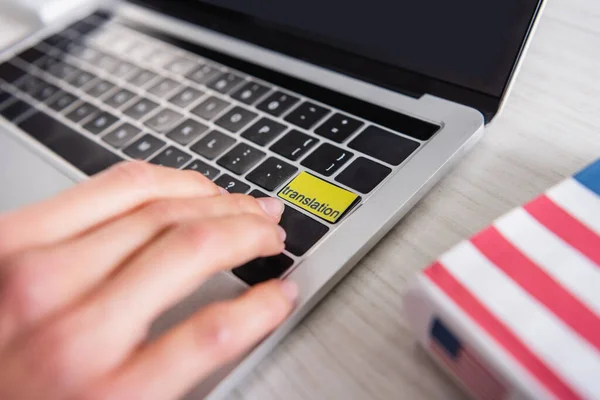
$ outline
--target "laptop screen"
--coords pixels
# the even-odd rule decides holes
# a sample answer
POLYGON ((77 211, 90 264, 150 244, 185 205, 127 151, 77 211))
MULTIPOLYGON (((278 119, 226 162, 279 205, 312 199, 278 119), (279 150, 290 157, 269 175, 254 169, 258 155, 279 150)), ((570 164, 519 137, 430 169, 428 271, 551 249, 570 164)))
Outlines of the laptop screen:
POLYGON ((456 1, 438 0, 372 0, 366 1, 324 0, 199 0, 209 4, 229 9, 255 18, 262 23, 282 27, 290 33, 307 37, 383 63, 471 89, 491 96, 500 97, 506 86, 538 5, 539 0, 460 0, 456 1))

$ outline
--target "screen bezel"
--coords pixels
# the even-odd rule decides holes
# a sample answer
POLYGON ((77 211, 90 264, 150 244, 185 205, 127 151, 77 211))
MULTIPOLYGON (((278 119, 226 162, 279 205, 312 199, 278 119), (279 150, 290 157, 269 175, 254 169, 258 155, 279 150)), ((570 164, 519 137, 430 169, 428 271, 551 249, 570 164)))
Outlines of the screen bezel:
POLYGON ((520 48, 513 61, 509 76, 504 85, 501 95, 495 96, 384 63, 340 49, 325 43, 320 42, 295 34, 289 30, 268 24, 253 17, 194 0, 127 0, 130 2, 145 6, 173 17, 217 31, 252 43, 335 71, 379 86, 417 98, 424 94, 428 94, 443 98, 475 108, 484 115, 486 122, 490 122, 497 113, 507 92, 543 4, 544 0, 538 0, 535 10, 530 19, 527 30, 522 40, 520 48))

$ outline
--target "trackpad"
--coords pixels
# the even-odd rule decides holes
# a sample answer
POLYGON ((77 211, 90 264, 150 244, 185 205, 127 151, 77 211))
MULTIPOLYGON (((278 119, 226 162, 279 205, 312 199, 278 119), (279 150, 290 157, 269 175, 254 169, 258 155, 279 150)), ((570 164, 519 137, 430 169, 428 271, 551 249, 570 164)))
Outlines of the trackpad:
POLYGON ((32 150, 28 148, 17 139, 12 137, 0 128, 0 153, 2 169, 0 171, 0 212, 8 211, 48 198, 73 185, 74 181, 59 171, 48 162, 44 160, 32 150))
MULTIPOLYGON (((150 329, 149 339, 152 340, 165 333, 167 330, 190 317, 197 311, 203 307, 211 303, 235 298, 247 290, 248 286, 243 283, 231 275, 224 273, 219 273, 208 281, 198 289, 175 306, 164 313, 154 322, 150 329)), ((198 399, 202 399, 234 368, 236 363, 225 367, 211 375, 189 393, 186 397, 187 400, 198 399)))

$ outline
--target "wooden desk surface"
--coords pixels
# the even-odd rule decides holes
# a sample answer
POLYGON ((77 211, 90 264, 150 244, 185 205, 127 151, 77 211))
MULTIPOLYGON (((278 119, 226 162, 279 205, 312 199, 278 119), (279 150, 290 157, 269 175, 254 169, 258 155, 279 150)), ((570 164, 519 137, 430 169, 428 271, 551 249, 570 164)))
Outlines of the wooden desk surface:
MULTIPOLYGON (((600 157, 600 2, 596 0, 549 0, 531 47, 504 111, 488 128, 483 139, 463 161, 403 220, 257 369, 231 396, 232 400, 259 399, 263 400, 348 399, 461 399, 465 398, 415 344, 402 313, 402 292, 414 274, 459 241, 483 228, 503 213, 533 197, 555 183, 600 157)), ((0 41, 8 41, 17 28, 10 29, 0 15, 0 41)))

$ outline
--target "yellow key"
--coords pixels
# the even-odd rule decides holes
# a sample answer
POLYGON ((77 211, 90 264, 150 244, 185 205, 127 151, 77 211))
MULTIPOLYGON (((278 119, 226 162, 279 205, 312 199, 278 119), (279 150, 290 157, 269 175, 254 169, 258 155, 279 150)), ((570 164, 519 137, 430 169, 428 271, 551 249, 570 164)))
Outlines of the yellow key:
POLYGON ((359 196, 342 188, 327 182, 306 172, 302 172, 278 193, 279 197, 329 222, 334 223, 359 199, 359 196))

